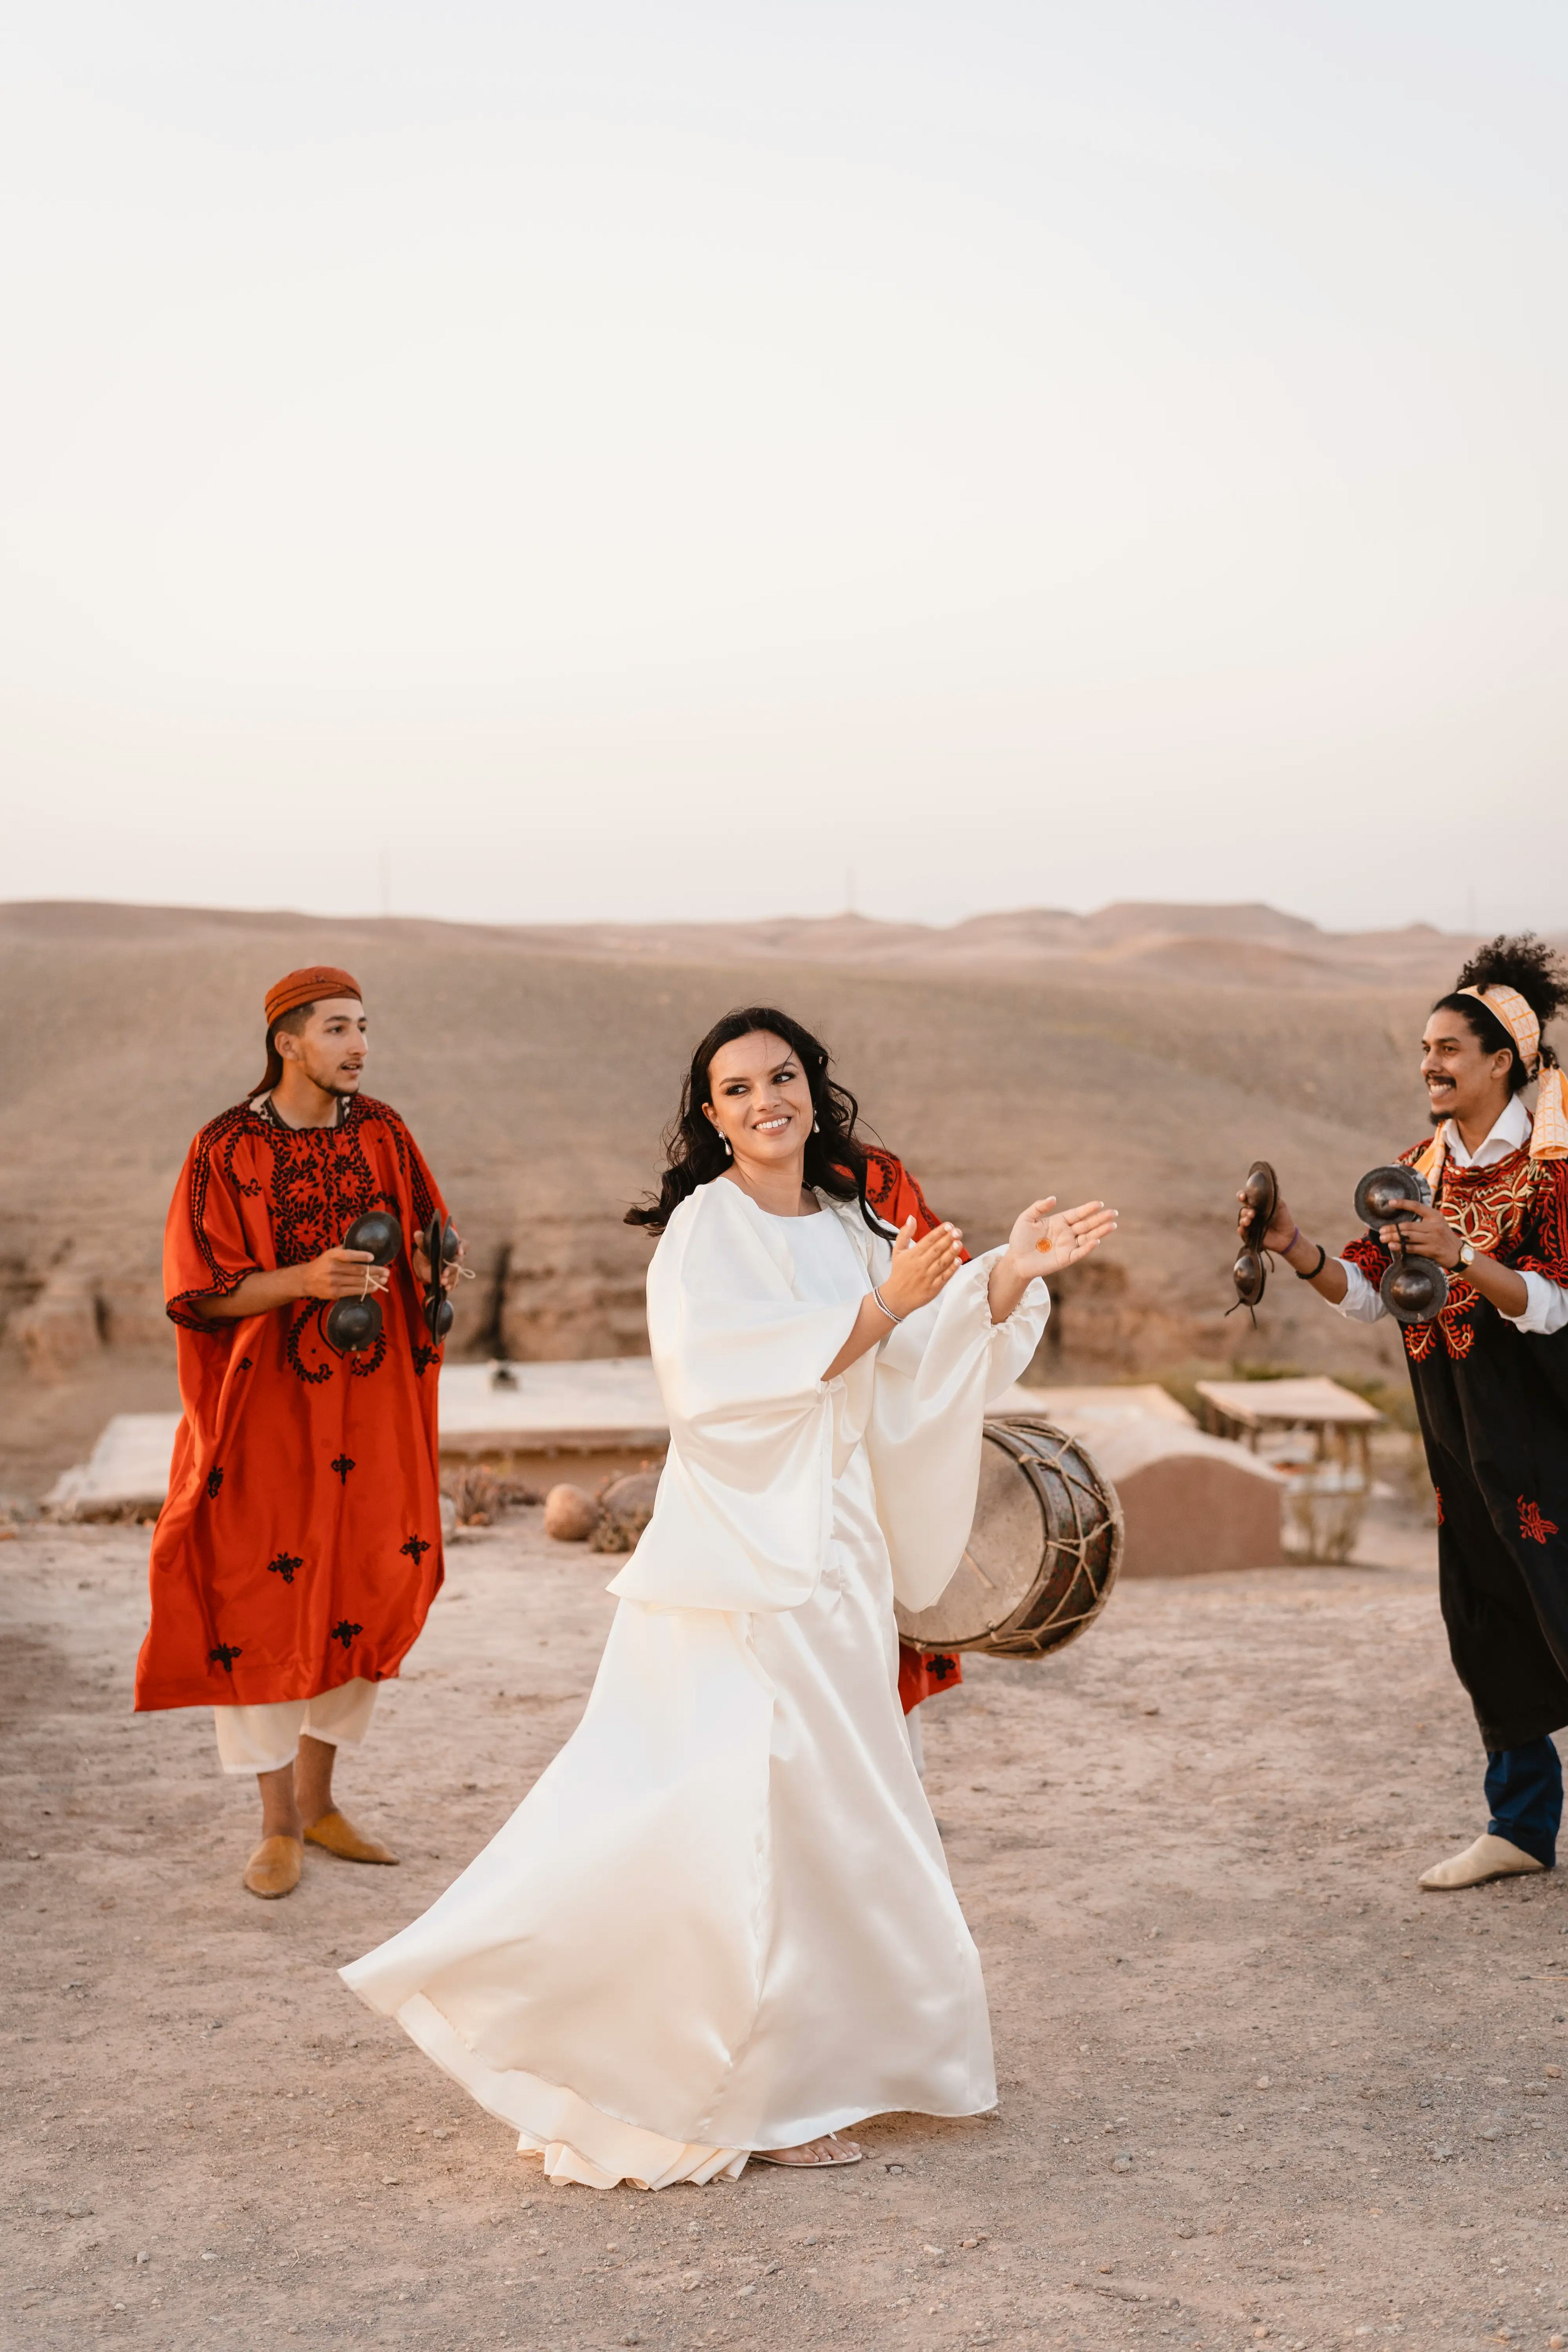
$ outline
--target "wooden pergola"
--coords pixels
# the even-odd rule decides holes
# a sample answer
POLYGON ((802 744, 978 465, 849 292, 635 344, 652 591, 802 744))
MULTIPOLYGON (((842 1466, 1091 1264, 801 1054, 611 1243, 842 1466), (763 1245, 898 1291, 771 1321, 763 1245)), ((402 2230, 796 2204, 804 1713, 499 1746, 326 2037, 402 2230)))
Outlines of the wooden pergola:
POLYGON ((1272 1380, 1198 1381, 1204 1425, 1211 1433, 1238 1441, 1284 1473, 1289 1481, 1285 1515, 1287 1549, 1299 1558, 1343 1563, 1354 1549, 1372 1483, 1370 1438, 1385 1417, 1363 1399, 1327 1376, 1272 1380))

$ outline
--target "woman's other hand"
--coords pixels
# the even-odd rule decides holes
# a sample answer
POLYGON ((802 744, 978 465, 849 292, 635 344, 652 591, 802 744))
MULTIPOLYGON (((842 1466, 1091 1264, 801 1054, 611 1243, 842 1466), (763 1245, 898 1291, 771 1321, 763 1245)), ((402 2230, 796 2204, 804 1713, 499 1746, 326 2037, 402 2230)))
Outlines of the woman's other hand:
POLYGON ((1049 1275, 1081 1260, 1117 1233, 1118 1213, 1100 1202, 1087 1202, 1064 1212, 1056 1212, 1055 1195, 1033 1203, 1020 1214, 1011 1232, 1005 1265, 1024 1280, 1049 1275))
POLYGON ((937 1297, 960 1265, 961 1231, 948 1223, 937 1226, 921 1240, 914 1240, 916 1218, 910 1216, 893 1243, 891 1267, 879 1287, 888 1307, 900 1318, 929 1303, 937 1297))

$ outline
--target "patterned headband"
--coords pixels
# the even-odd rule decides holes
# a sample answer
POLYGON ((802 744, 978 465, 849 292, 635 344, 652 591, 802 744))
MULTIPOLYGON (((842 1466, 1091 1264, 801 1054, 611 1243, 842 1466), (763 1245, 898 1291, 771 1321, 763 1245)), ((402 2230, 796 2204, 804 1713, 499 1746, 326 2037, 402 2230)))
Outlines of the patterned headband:
POLYGON ((1521 993, 1504 984, 1493 984, 1483 988, 1467 987, 1457 992, 1478 999, 1492 1012, 1510 1034, 1527 1069, 1532 1076, 1542 1037, 1539 1018, 1521 993))
POLYGON ((1532 1120, 1531 1156, 1536 1160, 1568 1159, 1568 1091, 1562 1070, 1552 1066, 1550 1053, 1542 1065, 1541 1022, 1522 994, 1503 983, 1482 988, 1468 987, 1457 992, 1480 1001, 1500 1022, 1512 1039, 1529 1076, 1538 1078, 1537 1100, 1532 1120))

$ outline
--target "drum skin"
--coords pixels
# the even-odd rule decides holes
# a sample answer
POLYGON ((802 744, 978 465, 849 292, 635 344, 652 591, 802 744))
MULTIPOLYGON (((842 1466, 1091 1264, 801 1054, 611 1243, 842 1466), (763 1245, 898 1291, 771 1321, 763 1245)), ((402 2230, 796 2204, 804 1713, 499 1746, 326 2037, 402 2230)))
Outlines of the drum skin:
POLYGON ((1084 1444, 1042 1420, 987 1421, 974 1520, 963 1560, 937 1601, 922 1612, 895 1611, 900 1637, 929 1650, 974 1650, 1009 1657, 1041 1657, 1077 1638, 1104 1606, 1121 1564, 1123 1547, 1123 1517, 1114 1490, 1084 1444))

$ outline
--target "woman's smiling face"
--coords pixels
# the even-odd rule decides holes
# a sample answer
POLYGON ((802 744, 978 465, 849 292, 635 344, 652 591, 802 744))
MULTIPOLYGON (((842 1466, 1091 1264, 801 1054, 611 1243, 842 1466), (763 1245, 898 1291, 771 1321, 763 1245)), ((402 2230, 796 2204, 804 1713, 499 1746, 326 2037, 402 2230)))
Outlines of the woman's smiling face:
POLYGON ((775 1169, 801 1160, 816 1118, 808 1082, 799 1057, 776 1034, 754 1031, 719 1048, 710 1066, 707 1116, 728 1142, 737 1161, 748 1160, 775 1169))

